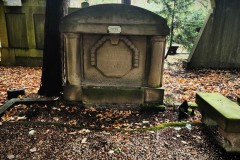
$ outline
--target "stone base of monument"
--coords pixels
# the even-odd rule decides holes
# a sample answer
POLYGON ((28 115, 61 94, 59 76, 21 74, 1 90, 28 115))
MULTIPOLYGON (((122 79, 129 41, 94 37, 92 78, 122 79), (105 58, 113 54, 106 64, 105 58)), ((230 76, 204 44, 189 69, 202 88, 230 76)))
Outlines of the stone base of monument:
POLYGON ((70 85, 64 87, 64 100, 69 101, 80 101, 87 104, 116 104, 114 103, 121 104, 137 104, 152 103, 163 104, 164 89, 162 88, 156 88, 140 87, 136 88, 132 87, 125 87, 127 88, 121 87, 82 87, 70 85))

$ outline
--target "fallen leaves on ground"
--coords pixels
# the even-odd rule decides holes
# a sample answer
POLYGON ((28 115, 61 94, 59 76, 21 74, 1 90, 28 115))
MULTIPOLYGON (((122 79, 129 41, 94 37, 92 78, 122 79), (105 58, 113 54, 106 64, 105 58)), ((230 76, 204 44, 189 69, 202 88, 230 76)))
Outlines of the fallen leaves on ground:
MULTIPOLYGON (((239 155, 230 154, 225 152, 219 146, 218 142, 212 136, 218 135, 214 132, 209 132, 202 125, 196 126, 192 126, 187 122, 199 122, 200 116, 199 114, 184 120, 188 125, 181 127, 170 127, 155 131, 143 132, 115 132, 115 130, 122 129, 135 129, 154 126, 166 122, 172 122, 177 121, 176 111, 174 107, 167 107, 166 112, 142 112, 138 110, 129 109, 121 110, 117 104, 117 108, 91 107, 70 106, 62 103, 54 105, 41 105, 37 104, 29 105, 17 105, 9 111, 5 113, 0 122, 0 159, 207 159, 239 159, 239 155), (60 127, 56 125, 44 125, 44 123, 31 123, 36 121, 45 122, 64 123, 68 125, 82 125, 83 129, 76 129, 64 127, 60 127), (31 121, 28 125, 21 123, 4 123, 7 121, 31 121), (100 128, 100 132, 89 129, 91 128, 100 128)), ((183 100, 194 101, 195 93, 201 91, 217 91, 234 100, 239 96, 239 73, 232 71, 214 71, 210 70, 186 71, 179 68, 167 68, 164 72, 165 102, 182 102, 183 100)), ((39 87, 40 82, 41 68, 5 67, 0 67, 0 103, 6 102, 6 90, 10 89, 25 88, 28 97, 32 93, 36 93, 39 87)))
MULTIPOLYGON (((46 122, 59 123, 71 126, 80 126, 86 129, 79 131, 79 132, 86 133, 90 131, 87 129, 93 129, 110 131, 115 130, 132 130, 141 129, 158 126, 165 123, 178 121, 178 111, 168 106, 164 112, 148 109, 150 110, 143 109, 136 105, 117 105, 113 107, 112 105, 108 105, 91 107, 82 107, 73 105, 69 105, 62 103, 51 105, 37 104, 27 105, 20 104, 15 106, 5 113, 1 118, 0 122, 15 122, 19 121, 42 122, 46 122)), ((200 112, 196 111, 196 114, 185 119, 182 120, 185 122, 195 122, 201 118, 200 112)), ((76 134, 76 132, 71 132, 67 134, 76 134)))
MULTIPOLYGON (((240 95, 240 73, 236 71, 214 70, 208 70, 204 69, 200 70, 184 70, 181 66, 182 61, 174 62, 175 63, 166 61, 165 64, 165 68, 163 76, 163 86, 165 89, 165 95, 164 100, 167 104, 169 102, 174 103, 181 102, 186 99, 189 102, 195 102, 195 96, 197 92, 216 92, 220 93, 229 98, 235 101, 240 95)), ((37 67, 0 67, 0 107, 6 100, 7 94, 7 90, 24 88, 28 97, 32 94, 36 94, 38 90, 40 85, 41 73, 41 68, 37 67)))
POLYGON ((165 102, 175 103, 177 102, 181 102, 185 100, 189 102, 194 102, 195 100, 196 93, 201 92, 215 92, 220 93, 230 99, 236 101, 240 94, 240 74, 238 71, 214 70, 208 70, 204 69, 200 70, 185 70, 181 68, 175 69, 165 69, 163 77, 163 85, 165 89, 165 102))
POLYGON ((37 67, 4 67, 0 66, 0 106, 5 103, 5 102, 7 98, 7 90, 18 89, 25 89, 25 92, 27 96, 30 96, 32 94, 36 94, 38 91, 40 85, 41 73, 41 68, 37 67))
MULTIPOLYGON (((212 136, 216 136, 218 134, 209 132, 202 126, 193 126, 191 130, 184 127, 177 130, 172 127, 167 128, 156 131, 144 132, 112 132, 108 131, 96 132, 91 132, 84 134, 77 133, 75 134, 66 134, 64 127, 53 126, 55 125, 48 126, 31 124, 33 125, 26 125, 10 123, 0 127, 0 139, 1 143, 0 148, 0 159, 156 159, 167 160, 171 159, 194 160, 208 160, 210 159, 215 160, 226 159, 237 160, 239 159, 239 155, 224 152, 212 136), (29 135, 29 128, 33 128, 37 131, 32 139, 29 135), (48 130, 47 134, 44 133, 48 130)), ((70 132, 75 132, 78 130, 71 129, 70 132)))

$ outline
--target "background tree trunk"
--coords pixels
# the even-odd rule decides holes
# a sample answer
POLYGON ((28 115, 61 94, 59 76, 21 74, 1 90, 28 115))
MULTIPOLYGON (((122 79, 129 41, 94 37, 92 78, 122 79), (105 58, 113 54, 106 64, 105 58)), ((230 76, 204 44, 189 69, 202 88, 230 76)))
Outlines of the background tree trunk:
POLYGON ((63 42, 62 37, 63 37, 59 31, 59 26, 61 18, 67 14, 67 12, 70 0, 47 0, 46 3, 45 19, 44 38, 43 62, 42 71, 41 83, 40 87, 39 92, 40 95, 51 96, 58 96, 62 90, 63 78, 62 72, 63 72, 62 68, 63 62, 62 54, 63 42))

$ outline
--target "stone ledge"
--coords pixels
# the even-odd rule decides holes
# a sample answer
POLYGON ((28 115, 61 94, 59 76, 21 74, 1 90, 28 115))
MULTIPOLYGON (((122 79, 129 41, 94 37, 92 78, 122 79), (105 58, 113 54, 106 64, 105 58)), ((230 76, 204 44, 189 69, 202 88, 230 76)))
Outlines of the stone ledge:
POLYGON ((145 90, 144 95, 145 93, 144 97, 144 101, 147 103, 154 103, 163 104, 164 93, 164 89, 163 87, 157 88, 151 88, 145 87, 144 90, 145 90))
POLYGON ((125 88, 107 87, 83 87, 83 103, 97 103, 102 104, 107 103, 105 104, 117 103, 124 104, 122 103, 133 104, 143 104, 144 102, 144 93, 142 88, 125 88))

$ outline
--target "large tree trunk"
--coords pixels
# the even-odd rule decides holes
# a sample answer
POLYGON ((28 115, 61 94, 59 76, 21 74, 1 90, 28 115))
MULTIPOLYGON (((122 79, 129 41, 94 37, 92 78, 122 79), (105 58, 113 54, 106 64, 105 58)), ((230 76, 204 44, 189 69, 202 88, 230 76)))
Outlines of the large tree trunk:
POLYGON ((39 91, 40 96, 41 95, 52 96, 58 96, 62 90, 63 79, 62 72, 62 67, 63 63, 62 52, 63 45, 62 36, 60 32, 59 31, 59 26, 61 18, 67 14, 67 9, 69 5, 69 0, 47 0, 46 2, 45 23, 45 33, 44 42, 43 59, 42 74, 41 83, 39 91))

